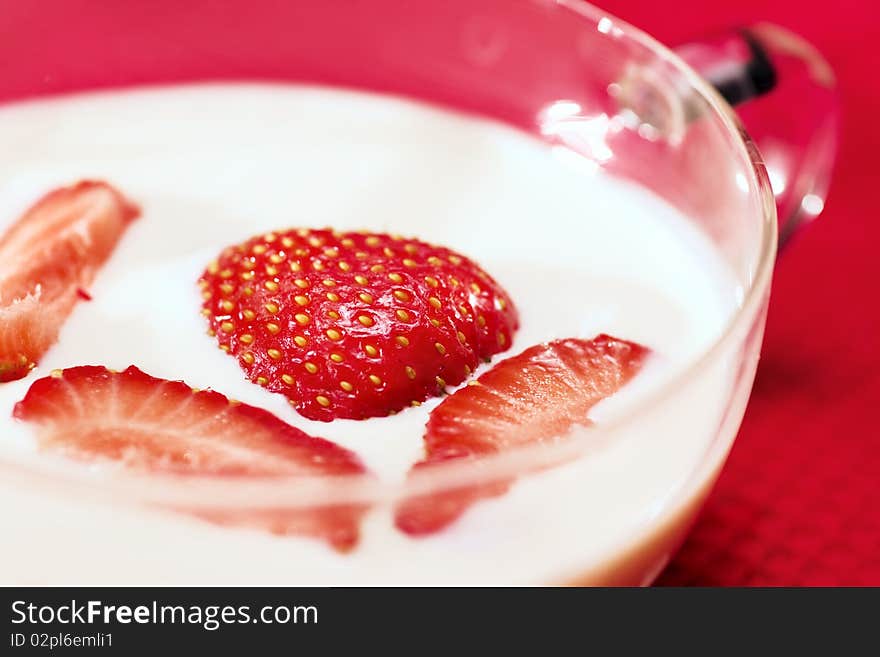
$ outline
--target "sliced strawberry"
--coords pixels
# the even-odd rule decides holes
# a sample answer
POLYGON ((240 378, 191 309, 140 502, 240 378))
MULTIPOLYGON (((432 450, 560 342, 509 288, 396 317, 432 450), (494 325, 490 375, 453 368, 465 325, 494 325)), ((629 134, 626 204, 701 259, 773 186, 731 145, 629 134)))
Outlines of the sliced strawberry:
POLYGON ((58 189, 44 196, 0 237, 0 382, 23 378, 55 341, 64 322, 92 282, 98 270, 109 257, 126 228, 139 213, 138 209, 111 186, 101 182, 84 181, 70 187, 58 189))
MULTIPOLYGON (((183 382, 153 378, 132 366, 122 372, 112 372, 103 367, 83 366, 56 372, 34 382, 23 400, 13 409, 15 418, 35 424, 38 443, 42 449, 52 450, 77 459, 115 461, 139 471, 221 476, 344 475, 365 472, 355 454, 326 440, 309 436, 261 409, 229 400, 218 392, 193 390, 183 382)), ((248 515, 237 511, 210 514, 211 520, 260 525, 279 532, 303 532, 326 539, 339 549, 351 548, 357 540, 359 523, 364 507, 339 506, 295 511, 273 510, 248 515)))
POLYGON ((388 415, 464 381, 480 361, 508 348, 518 323, 516 309, 502 288, 472 261, 445 248, 386 235, 299 229, 259 236, 225 250, 200 279, 204 299, 203 310, 221 349, 235 356, 251 381, 287 396, 299 413, 313 420, 356 419, 388 415))
MULTIPOLYGON (((501 361, 472 384, 459 390, 442 402, 431 414, 424 437, 426 456, 415 468, 431 467, 452 459, 476 459, 522 445, 554 442, 564 438, 574 425, 588 425, 587 413, 595 404, 619 390, 639 371, 650 350, 640 345, 600 334, 592 340, 564 339, 531 347, 519 355, 501 361)), ((407 534, 420 535, 435 532, 450 524, 478 499, 504 494, 513 480, 502 480, 441 493, 409 498, 397 508, 396 525, 407 534)))

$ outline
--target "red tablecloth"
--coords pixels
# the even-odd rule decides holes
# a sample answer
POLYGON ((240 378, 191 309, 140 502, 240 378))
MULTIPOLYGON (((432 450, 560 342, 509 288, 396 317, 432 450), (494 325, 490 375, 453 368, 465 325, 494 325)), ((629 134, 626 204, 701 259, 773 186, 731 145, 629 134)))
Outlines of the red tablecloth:
POLYGON ((729 0, 719 3, 696 3, 686 0, 595 0, 601 6, 670 44, 713 28, 766 20, 788 27, 818 46, 836 70, 843 100, 844 130, 839 162, 824 214, 795 240, 781 257, 775 278, 767 334, 754 392, 739 436, 717 486, 688 540, 658 582, 667 585, 880 585, 880 288, 880 219, 876 198, 880 190, 880 75, 880 8, 870 0, 840 0, 818 3, 789 0, 729 0))

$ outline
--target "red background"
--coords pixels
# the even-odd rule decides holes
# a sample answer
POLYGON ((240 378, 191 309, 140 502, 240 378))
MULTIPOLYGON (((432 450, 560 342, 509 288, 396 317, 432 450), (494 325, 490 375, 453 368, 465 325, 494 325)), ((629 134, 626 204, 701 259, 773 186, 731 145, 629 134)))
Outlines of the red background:
POLYGON ((595 0, 599 5, 671 45, 716 28, 767 20, 790 28, 817 46, 835 68, 842 97, 844 128, 838 164, 824 214, 797 237, 781 256, 774 282, 767 333, 753 396, 740 434, 716 488, 682 550, 658 580, 663 585, 880 585, 880 299, 880 257, 880 218, 876 203, 880 177, 880 76, 880 10, 872 0, 840 0, 818 3, 797 0, 728 0, 717 3, 696 3, 685 0, 595 0))

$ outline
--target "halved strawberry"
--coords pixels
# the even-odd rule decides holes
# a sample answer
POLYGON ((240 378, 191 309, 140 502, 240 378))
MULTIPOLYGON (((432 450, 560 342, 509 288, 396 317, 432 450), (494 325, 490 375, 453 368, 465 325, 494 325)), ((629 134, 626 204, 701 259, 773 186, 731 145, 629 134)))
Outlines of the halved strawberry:
POLYGON ((252 381, 287 396, 298 412, 313 420, 383 416, 419 402, 465 380, 480 361, 508 348, 519 321, 510 298, 491 277, 470 260, 447 249, 387 235, 299 229, 259 236, 225 250, 200 279, 204 300, 203 311, 221 348, 235 356, 252 381))
POLYGON ((139 209, 106 183, 86 181, 48 193, 33 206, 0 237, 0 382, 23 378, 55 341, 62 325, 93 280, 98 270, 108 258, 128 225, 139 213, 139 209))
MULTIPOLYGON (((431 414, 424 437, 426 456, 415 468, 431 467, 453 459, 476 459, 522 445, 553 442, 564 438, 574 425, 588 425, 587 413, 593 405, 616 392, 638 372, 650 351, 644 346, 600 334, 592 340, 564 339, 531 347, 518 355, 501 361, 472 384, 459 390, 442 402, 431 414)), ((507 479, 405 500, 397 509, 396 525, 410 535, 421 535, 438 531, 455 520, 472 504, 482 498, 497 496, 506 492, 513 480, 507 479)))
MULTIPOLYGON (((340 475, 364 473, 364 468, 355 454, 324 439, 309 436, 262 409, 231 401, 218 392, 193 390, 183 382, 153 378, 133 366, 120 373, 101 367, 80 365, 34 381, 24 399, 15 406, 14 417, 35 424, 39 447, 78 459, 115 461, 139 471, 221 476, 340 475)), ((248 515, 238 511, 207 514, 215 521, 258 525, 280 532, 306 533, 323 538, 339 549, 351 548, 357 541, 360 518, 365 510, 363 506, 340 506, 298 510, 270 510, 248 515)))

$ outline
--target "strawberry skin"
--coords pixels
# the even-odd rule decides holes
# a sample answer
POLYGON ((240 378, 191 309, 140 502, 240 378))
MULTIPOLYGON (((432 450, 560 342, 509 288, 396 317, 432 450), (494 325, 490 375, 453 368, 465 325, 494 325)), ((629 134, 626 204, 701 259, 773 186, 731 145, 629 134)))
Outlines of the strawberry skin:
MULTIPOLYGON (((81 366, 53 372, 51 376, 34 381, 26 395, 14 408, 14 418, 35 425, 38 446, 76 459, 114 461, 137 471, 189 475, 208 475, 229 477, 318 475, 327 476, 359 474, 366 471, 355 454, 324 439, 310 436, 261 409, 230 400, 218 392, 194 390, 181 381, 170 381, 151 377, 133 366, 119 373, 97 366, 81 366)), ((364 506, 338 506, 297 510, 239 511, 198 513, 216 522, 259 526, 280 533, 302 533, 322 538, 342 551, 356 544, 364 506)))
MULTIPOLYGON (((426 457, 415 468, 431 467, 452 459, 477 459, 519 446, 554 442, 563 439, 574 425, 588 425, 587 413, 595 404, 616 392, 636 375, 650 352, 644 346, 600 334, 592 340, 570 338, 533 346, 518 355, 502 360, 472 384, 459 390, 445 400, 431 413, 424 438, 426 457)), ((406 499, 396 510, 396 525, 410 535, 430 534, 446 527, 480 499, 501 495, 507 491, 513 480, 504 480, 406 499)))
POLYGON ((23 378, 54 343, 64 322, 92 282, 98 270, 109 257, 129 224, 139 215, 139 209, 108 184, 102 182, 84 181, 72 186, 55 190, 44 196, 0 237, 0 382, 23 378))
POLYGON ((251 381, 286 396, 300 414, 312 420, 357 419, 388 415, 442 393, 447 385, 459 385, 481 361, 508 348, 518 324, 517 312, 505 291, 472 261, 448 249, 388 235, 299 229, 259 236, 225 250, 202 276, 203 313, 221 348, 235 357, 251 381))

